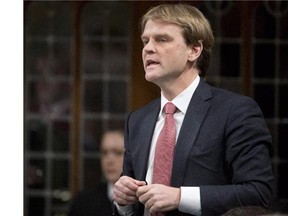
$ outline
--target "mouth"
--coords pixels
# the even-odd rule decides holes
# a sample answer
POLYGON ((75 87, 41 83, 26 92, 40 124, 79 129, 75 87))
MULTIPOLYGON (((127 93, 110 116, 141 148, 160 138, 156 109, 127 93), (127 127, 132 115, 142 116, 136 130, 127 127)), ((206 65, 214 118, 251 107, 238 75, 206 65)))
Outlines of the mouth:
POLYGON ((159 65, 159 62, 152 60, 146 60, 146 68, 157 65, 159 65))

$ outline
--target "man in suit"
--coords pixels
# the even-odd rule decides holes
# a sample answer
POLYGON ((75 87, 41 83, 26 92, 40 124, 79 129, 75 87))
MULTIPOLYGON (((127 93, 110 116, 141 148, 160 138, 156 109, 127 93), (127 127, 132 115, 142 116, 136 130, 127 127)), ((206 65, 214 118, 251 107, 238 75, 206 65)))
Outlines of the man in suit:
POLYGON ((210 25, 208 21, 199 10, 192 6, 184 4, 164 4, 152 8, 142 18, 142 36, 143 46, 142 56, 146 80, 154 83, 161 88, 161 97, 129 115, 126 124, 123 174, 115 184, 113 197, 116 208, 114 214, 127 215, 148 215, 158 213, 169 215, 220 215, 233 208, 240 206, 262 206, 268 208, 272 200, 272 191, 273 177, 269 154, 271 138, 260 109, 253 99, 210 86, 203 79, 208 66, 214 39, 210 25), (156 167, 154 163, 159 158, 156 152, 158 145, 157 139, 164 124, 165 115, 163 109, 167 102, 175 105, 177 110, 174 115, 176 131, 176 139, 170 181, 169 185, 154 182, 154 178, 156 167))
POLYGON ((70 209, 69 210, 69 216, 105 216, 112 215, 112 199, 113 187, 114 183, 118 180, 121 174, 122 170, 123 161, 124 145, 124 133, 120 130, 107 130, 103 135, 101 140, 100 149, 101 159, 100 157, 101 168, 105 181, 99 184, 93 189, 86 190, 82 191, 74 198, 70 209))

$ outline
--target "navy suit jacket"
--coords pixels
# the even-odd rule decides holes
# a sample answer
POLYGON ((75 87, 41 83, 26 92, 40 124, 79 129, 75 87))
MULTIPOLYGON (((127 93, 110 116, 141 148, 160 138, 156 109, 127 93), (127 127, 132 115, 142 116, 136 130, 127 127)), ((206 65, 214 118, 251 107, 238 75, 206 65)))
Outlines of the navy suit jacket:
MULTIPOLYGON (((260 109, 253 99, 225 90, 213 87, 201 80, 189 104, 178 138, 175 149, 171 182, 171 186, 175 187, 186 186, 200 186, 200 191, 202 215, 219 215, 237 206, 257 205, 269 207, 273 198, 272 191, 273 177, 269 153, 269 149, 271 145, 271 137, 260 109)), ((140 109, 131 113, 128 117, 126 122, 125 143, 125 154, 124 159, 123 174, 139 180, 145 180, 150 147, 153 134, 160 108, 160 98, 140 109)), ((134 207, 135 215, 143 215, 144 206, 138 202, 134 207)), ((166 215, 187 215, 176 210, 166 215)))
POLYGON ((112 208, 113 210, 112 202, 108 197, 107 193, 108 189, 108 185, 105 183, 101 183, 94 188, 92 189, 87 189, 78 193, 74 198, 69 209, 68 216, 107 216, 112 215, 112 208))

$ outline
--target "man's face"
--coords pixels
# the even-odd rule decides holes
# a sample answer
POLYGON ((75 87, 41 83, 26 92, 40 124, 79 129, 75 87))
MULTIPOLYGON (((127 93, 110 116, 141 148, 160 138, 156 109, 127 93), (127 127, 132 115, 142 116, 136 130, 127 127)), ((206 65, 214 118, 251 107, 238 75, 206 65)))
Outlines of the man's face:
POLYGON ((145 76, 146 80, 154 83, 161 86, 163 84, 172 82, 180 76, 187 70, 188 57, 191 52, 190 46, 187 46, 183 37, 181 28, 176 25, 162 22, 155 20, 149 20, 146 24, 141 38, 144 46, 142 52, 142 58, 145 72, 145 76))
POLYGON ((108 132, 103 138, 101 144, 101 165, 102 171, 107 181, 115 183, 121 175, 123 162, 124 144, 124 140, 123 135, 117 132, 108 132))

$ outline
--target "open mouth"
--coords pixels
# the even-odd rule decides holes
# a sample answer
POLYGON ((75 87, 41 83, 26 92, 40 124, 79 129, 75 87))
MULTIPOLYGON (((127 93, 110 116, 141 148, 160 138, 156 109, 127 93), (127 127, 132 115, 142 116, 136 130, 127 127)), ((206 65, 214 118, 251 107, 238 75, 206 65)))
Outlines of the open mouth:
POLYGON ((146 63, 146 67, 153 66, 153 65, 157 65, 160 63, 153 60, 147 60, 146 63))

